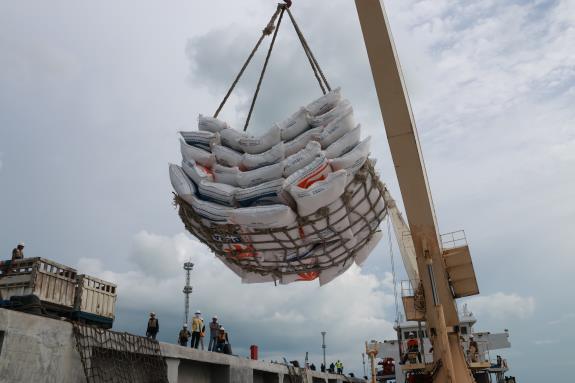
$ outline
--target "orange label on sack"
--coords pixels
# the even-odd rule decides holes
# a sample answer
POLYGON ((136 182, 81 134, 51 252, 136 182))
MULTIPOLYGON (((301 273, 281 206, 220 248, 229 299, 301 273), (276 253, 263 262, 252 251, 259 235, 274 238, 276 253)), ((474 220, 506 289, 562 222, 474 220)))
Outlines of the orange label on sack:
POLYGON ((298 273, 299 277, 296 281, 310 281, 314 280, 319 277, 319 272, 315 271, 312 272, 300 273, 299 274, 298 273))

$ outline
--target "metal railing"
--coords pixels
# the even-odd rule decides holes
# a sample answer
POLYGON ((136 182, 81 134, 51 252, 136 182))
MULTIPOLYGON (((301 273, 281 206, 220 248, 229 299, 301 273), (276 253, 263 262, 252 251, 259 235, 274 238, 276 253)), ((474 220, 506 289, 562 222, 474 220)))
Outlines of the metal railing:
POLYGON ((460 247, 467 246, 467 241, 466 236, 464 230, 459 230, 457 231, 451 232, 440 235, 441 239, 442 248, 445 250, 460 247))

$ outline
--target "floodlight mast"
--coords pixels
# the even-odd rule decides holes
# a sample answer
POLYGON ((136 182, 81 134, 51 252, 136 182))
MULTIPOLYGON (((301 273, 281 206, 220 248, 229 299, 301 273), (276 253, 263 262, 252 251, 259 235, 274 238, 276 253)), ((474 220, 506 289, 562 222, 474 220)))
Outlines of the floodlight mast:
MULTIPOLYGON (((443 251, 417 132, 385 10, 383 0, 355 0, 356 6, 367 51, 388 141, 398 180, 415 250, 420 285, 425 297, 425 309, 422 313, 433 345, 433 363, 424 367, 434 383, 473 383, 474 379, 467 364, 459 337, 459 320, 455 302, 455 297, 478 294, 472 264, 465 269, 466 277, 470 287, 464 294, 458 294, 455 290, 446 265, 447 252, 443 251)), ((467 246, 461 251, 468 251, 462 257, 470 260, 467 246)))
POLYGON ((193 290, 192 286, 190 284, 190 274, 193 269, 194 265, 192 262, 185 262, 183 267, 186 272, 186 284, 184 287, 183 292, 185 296, 185 323, 189 325, 189 297, 193 290))

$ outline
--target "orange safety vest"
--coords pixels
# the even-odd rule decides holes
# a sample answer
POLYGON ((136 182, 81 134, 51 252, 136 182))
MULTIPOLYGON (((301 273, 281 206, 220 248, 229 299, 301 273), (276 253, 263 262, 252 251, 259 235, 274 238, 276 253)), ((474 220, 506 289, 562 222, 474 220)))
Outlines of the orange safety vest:
POLYGON ((407 342, 408 351, 414 350, 418 350, 418 348, 419 344, 417 339, 409 339, 407 342))
POLYGON ((220 331, 218 335, 218 341, 223 342, 226 340, 226 332, 224 331, 220 331))

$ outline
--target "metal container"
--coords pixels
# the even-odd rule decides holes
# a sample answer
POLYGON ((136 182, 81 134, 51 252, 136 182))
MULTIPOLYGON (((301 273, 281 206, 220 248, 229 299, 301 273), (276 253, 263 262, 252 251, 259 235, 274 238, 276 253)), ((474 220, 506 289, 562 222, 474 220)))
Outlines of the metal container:
POLYGON ((0 294, 4 300, 8 300, 13 296, 20 296, 34 294, 48 307, 53 306, 57 308, 62 308, 66 310, 71 310, 74 304, 76 285, 77 270, 46 259, 37 257, 38 258, 27 258, 11 262, 7 269, 5 269, 0 280, 0 294))
POLYGON ((82 274, 77 276, 77 285, 76 298, 74 308, 76 317, 89 321, 112 324, 115 316, 115 305, 117 297, 116 288, 118 287, 114 284, 88 275, 82 274))

